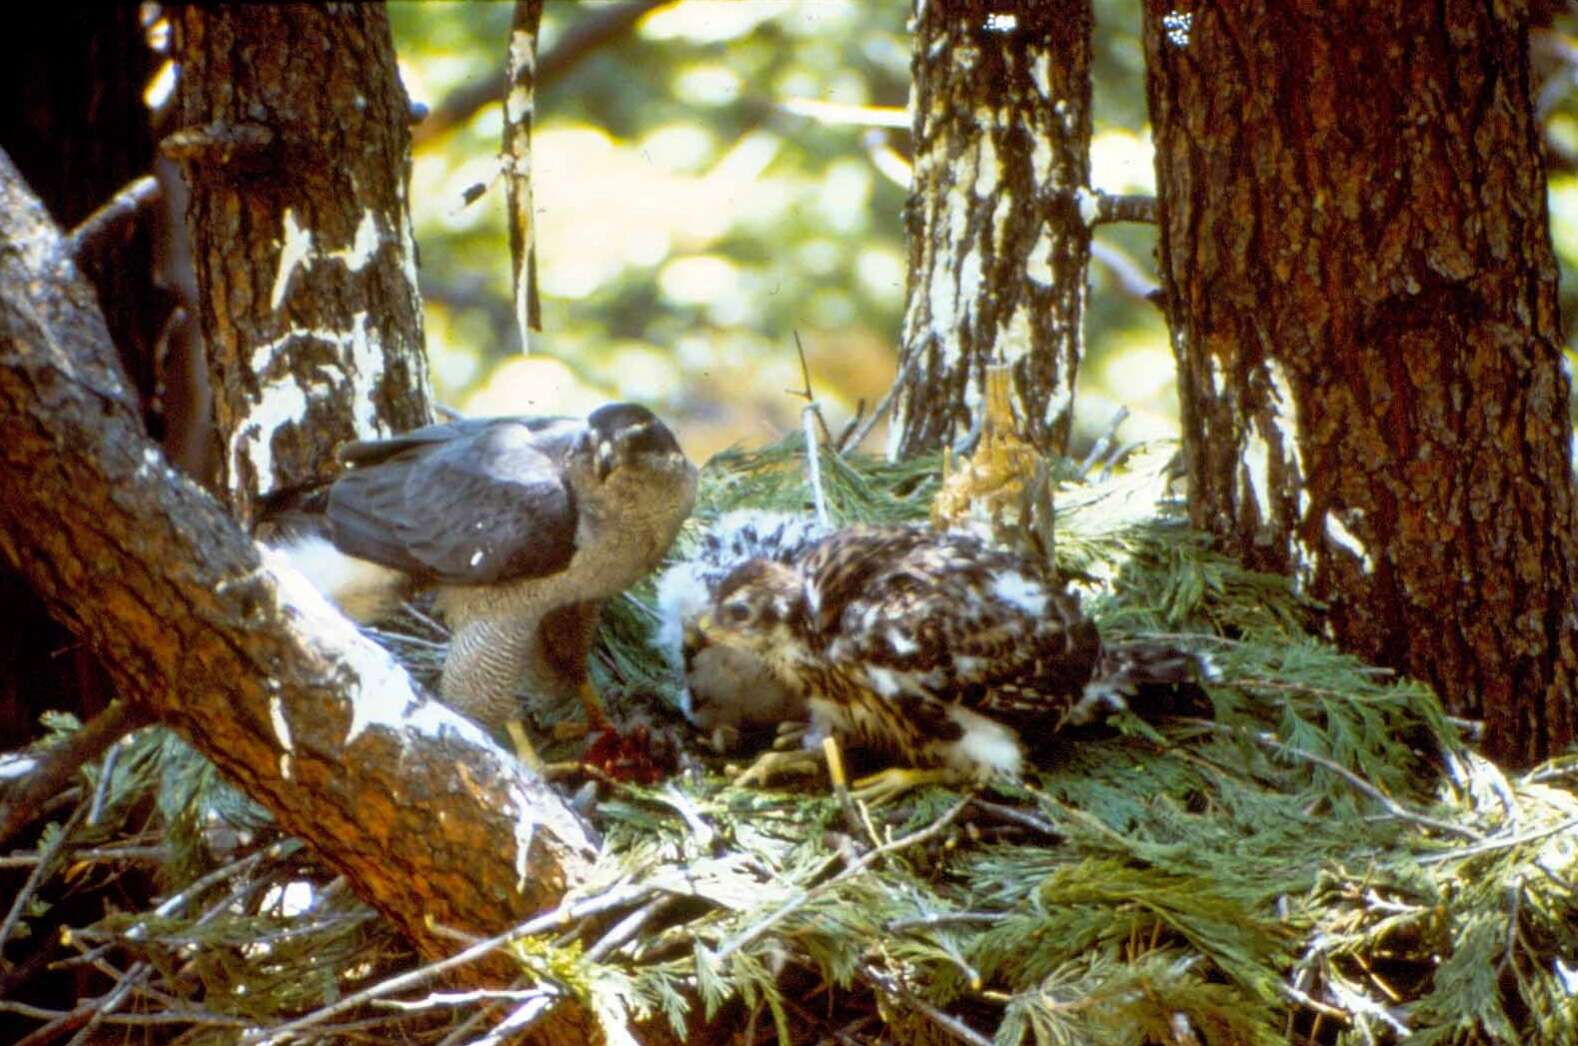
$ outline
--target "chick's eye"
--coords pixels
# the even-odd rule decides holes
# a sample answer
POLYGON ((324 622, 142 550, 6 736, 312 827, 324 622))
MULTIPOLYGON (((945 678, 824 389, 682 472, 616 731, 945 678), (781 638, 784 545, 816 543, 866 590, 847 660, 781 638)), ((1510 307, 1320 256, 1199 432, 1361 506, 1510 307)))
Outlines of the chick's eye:
POLYGON ((732 602, 724 605, 721 609, 720 616, 725 623, 733 625, 745 624, 751 615, 749 606, 741 602, 732 602))

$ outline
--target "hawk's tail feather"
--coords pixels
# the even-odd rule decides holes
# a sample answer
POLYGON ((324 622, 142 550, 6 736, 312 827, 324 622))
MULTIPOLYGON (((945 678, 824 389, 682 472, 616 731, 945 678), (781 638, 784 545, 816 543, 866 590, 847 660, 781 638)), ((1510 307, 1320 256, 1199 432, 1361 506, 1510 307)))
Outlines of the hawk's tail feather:
POLYGON ((280 553, 348 616, 359 623, 366 624, 381 619, 394 611, 409 593, 409 579, 399 571, 343 553, 322 533, 298 532, 276 542, 270 542, 270 547, 280 553))

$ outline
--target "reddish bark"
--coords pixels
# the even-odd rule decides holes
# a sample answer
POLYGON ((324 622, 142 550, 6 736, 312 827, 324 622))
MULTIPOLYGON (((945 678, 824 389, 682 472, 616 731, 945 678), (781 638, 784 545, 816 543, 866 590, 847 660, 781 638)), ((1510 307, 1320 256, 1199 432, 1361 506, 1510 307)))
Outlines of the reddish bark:
POLYGON ((1530 112, 1527 11, 1518 5, 1353 3, 1201 5, 1191 14, 1153 0, 1144 15, 1151 113, 1156 132, 1163 279, 1178 361, 1193 518, 1255 566, 1289 573, 1329 606, 1330 631, 1345 648, 1430 682, 1453 713, 1485 719, 1489 753, 1518 765, 1561 751, 1575 739, 1575 558, 1571 439, 1539 131, 1530 112))

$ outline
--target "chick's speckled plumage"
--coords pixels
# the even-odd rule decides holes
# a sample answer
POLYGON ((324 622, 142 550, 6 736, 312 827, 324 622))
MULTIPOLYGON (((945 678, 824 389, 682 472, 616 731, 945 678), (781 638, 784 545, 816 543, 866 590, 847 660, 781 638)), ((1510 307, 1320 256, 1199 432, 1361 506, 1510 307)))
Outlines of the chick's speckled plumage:
POLYGON ((752 734, 773 732, 781 723, 806 719, 805 698, 779 680, 761 658, 746 648, 710 643, 694 623, 710 607, 723 580, 739 565, 757 558, 788 564, 831 531, 828 527, 806 517, 755 510, 739 510, 724 515, 702 533, 691 555, 667 569, 658 581, 656 602, 660 620, 657 643, 685 684, 683 712, 717 750, 727 751, 752 734))
POLYGON ((737 568, 719 584, 712 609, 699 626, 713 644, 748 650, 770 667, 774 676, 807 701, 814 732, 886 751, 913 766, 946 768, 976 777, 1023 772, 1023 732, 1054 731, 1067 720, 1081 717, 1101 655, 1100 637, 1075 600, 1027 559, 996 549, 971 534, 940 534, 919 526, 846 528, 816 543, 790 563, 756 559, 737 568))

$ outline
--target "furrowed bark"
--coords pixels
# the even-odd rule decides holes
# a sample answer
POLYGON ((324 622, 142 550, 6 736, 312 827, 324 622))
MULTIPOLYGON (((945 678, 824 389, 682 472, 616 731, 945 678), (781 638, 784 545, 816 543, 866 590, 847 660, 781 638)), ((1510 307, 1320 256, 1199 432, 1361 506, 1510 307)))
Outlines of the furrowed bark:
POLYGON ((169 10, 180 77, 164 153, 180 162, 192 197, 187 215, 223 453, 223 484, 240 518, 249 521, 258 495, 323 477, 332 469, 337 444, 408 429, 430 421, 429 393, 408 201, 410 104, 397 75, 385 10, 379 5, 182 5, 169 10))
POLYGON ((1044 452, 1061 453, 1069 439, 1074 382, 1081 350, 1090 233, 1078 202, 1089 180, 1091 13, 1089 1, 955 2, 917 3, 914 51, 914 177, 906 224, 910 247, 908 297, 888 454, 897 458, 936 449, 984 425, 986 368, 1003 365, 1010 369, 1014 433, 1044 452))
POLYGON ((1157 139, 1161 270, 1179 365, 1192 516, 1255 567, 1289 573, 1329 608, 1329 629, 1343 647, 1432 683, 1452 713, 1486 720, 1486 748, 1498 759, 1520 766, 1562 750, 1575 739, 1575 522, 1568 409, 1540 133, 1531 110, 1526 5, 1389 3, 1206 5, 1187 15, 1166 2, 1146 3, 1149 102, 1157 139))

